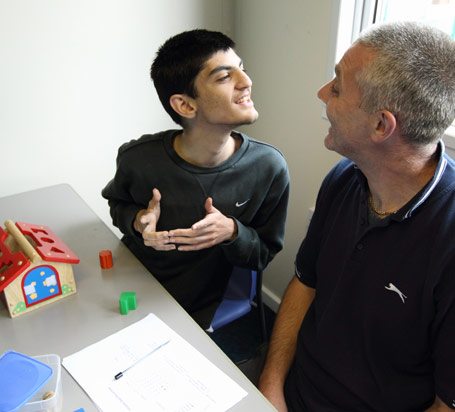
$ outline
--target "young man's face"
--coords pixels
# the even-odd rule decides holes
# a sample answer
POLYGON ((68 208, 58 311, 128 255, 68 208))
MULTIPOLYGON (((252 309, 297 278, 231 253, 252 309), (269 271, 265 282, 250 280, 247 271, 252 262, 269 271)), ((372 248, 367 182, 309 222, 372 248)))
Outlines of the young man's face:
POLYGON ((222 51, 218 52, 206 61, 201 71, 197 76, 195 82, 195 86, 197 93, 195 100, 197 107, 196 120, 201 125, 207 124, 207 126, 225 126, 230 129, 245 124, 251 124, 258 118, 258 114, 251 99, 251 93, 252 81, 244 70, 242 61, 231 48, 226 52, 222 51))
POLYGON ((343 156, 348 157, 354 160, 361 151, 363 146, 367 141, 371 131, 370 128, 369 115, 359 107, 361 100, 361 92, 355 78, 356 74, 364 67, 371 62, 374 56, 370 50, 357 44, 352 46, 345 54, 341 60, 336 66, 336 76, 333 80, 322 87, 318 92, 318 96, 326 105, 326 113, 331 125, 329 132, 324 141, 326 147, 330 150, 336 151, 343 156))

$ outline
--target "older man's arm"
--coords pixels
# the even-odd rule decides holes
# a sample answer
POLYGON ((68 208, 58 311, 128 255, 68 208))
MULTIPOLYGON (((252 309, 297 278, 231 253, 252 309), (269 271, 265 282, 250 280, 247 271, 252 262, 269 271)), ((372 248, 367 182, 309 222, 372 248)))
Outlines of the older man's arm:
POLYGON ((315 296, 315 290, 305 285, 294 277, 289 284, 281 303, 274 326, 269 346, 266 362, 260 378, 259 388, 264 395, 275 407, 280 412, 287 412, 286 402, 284 396, 284 384, 295 355, 298 332, 304 317, 315 296))
POLYGON ((453 409, 449 407, 437 396, 436 395, 435 401, 432 406, 425 411, 426 412, 453 412, 454 409, 453 409))

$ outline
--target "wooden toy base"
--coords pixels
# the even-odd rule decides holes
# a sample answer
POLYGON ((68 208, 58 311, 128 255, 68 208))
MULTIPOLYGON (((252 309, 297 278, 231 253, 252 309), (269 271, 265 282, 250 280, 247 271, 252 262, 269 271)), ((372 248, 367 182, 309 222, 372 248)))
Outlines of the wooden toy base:
MULTIPOLYGON (((76 286, 71 265, 53 262, 52 265, 58 273, 59 281, 55 285, 47 286, 43 285, 43 287, 49 289, 49 292, 44 294, 48 296, 36 302, 33 301, 41 298, 37 293, 35 298, 33 294, 24 296, 22 282, 17 282, 11 285, 3 291, 4 298, 2 299, 11 317, 14 318, 64 298, 77 292, 76 286)), ((42 282, 45 282, 46 270, 41 270, 51 267, 47 265, 37 265, 36 267, 32 267, 28 268, 27 275, 34 270, 41 272, 38 276, 43 277, 42 282)), ((27 278, 25 274, 24 280, 27 278)), ((38 285, 32 285, 36 287, 38 285)))

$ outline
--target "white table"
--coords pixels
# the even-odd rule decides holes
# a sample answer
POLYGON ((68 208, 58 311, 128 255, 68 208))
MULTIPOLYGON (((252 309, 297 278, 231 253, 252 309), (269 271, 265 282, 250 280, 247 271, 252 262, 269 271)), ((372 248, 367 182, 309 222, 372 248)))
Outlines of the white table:
MULTIPOLYGON (((58 354, 62 359, 145 317, 149 313, 154 313, 248 392, 248 396, 230 410, 235 411, 263 412, 275 410, 255 387, 140 263, 69 185, 62 184, 6 197, 0 199, 0 224, 3 228, 7 219, 48 226, 79 256, 80 263, 73 266, 77 289, 77 293, 14 319, 10 318, 6 309, 0 304, 0 354, 9 349, 32 356, 46 354, 58 354), (124 291, 136 291, 138 308, 123 316, 119 311, 119 296, 124 291), (112 250, 114 265, 112 269, 101 269, 99 262, 99 250, 112 250)), ((71 412, 83 407, 87 412, 93 412, 97 410, 89 398, 67 372, 62 367, 63 397, 63 411, 71 412)))

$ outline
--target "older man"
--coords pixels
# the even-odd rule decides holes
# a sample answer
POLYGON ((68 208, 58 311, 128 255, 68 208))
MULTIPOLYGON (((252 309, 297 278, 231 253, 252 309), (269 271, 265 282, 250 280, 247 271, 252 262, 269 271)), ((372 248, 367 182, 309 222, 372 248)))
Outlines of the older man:
POLYGON ((311 225, 296 257, 296 272, 283 298, 272 336, 266 363, 260 381, 260 389, 280 411, 350 411, 451 411, 455 406, 455 163, 445 155, 441 135, 455 118, 455 43, 450 37, 435 29, 412 23, 397 23, 377 26, 361 35, 336 66, 336 77, 318 91, 318 96, 325 104, 331 126, 325 140, 326 147, 346 157, 333 168, 322 184, 311 225))

